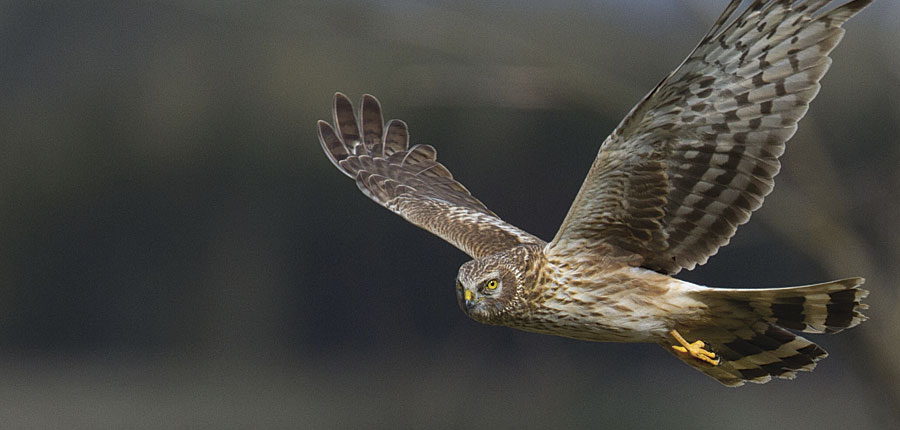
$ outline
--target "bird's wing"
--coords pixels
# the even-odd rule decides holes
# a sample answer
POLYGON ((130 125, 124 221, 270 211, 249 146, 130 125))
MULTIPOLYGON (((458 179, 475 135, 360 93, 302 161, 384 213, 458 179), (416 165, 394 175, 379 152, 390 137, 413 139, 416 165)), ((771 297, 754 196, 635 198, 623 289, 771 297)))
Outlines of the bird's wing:
POLYGON ((702 264, 733 236, 738 226, 746 222, 773 187, 773 178, 780 169, 779 156, 820 87, 819 82, 831 63, 828 55, 841 39, 845 30, 840 26, 872 1, 855 0, 824 12, 831 0, 756 0, 735 18, 741 0, 733 0, 687 59, 640 102, 604 142, 560 230, 547 248, 547 253, 561 255, 604 252, 610 246, 636 258, 642 266, 670 274, 702 264))
POLYGON ((429 145, 408 146, 409 136, 407 126, 403 121, 395 120, 384 123, 379 102, 370 95, 363 95, 359 118, 354 113, 352 104, 345 95, 337 93, 334 100, 334 121, 338 131, 325 121, 318 121, 318 134, 320 143, 331 161, 341 172, 354 179, 362 192, 376 202, 401 216, 410 222, 444 239, 474 258, 493 254, 524 243, 543 244, 539 239, 503 221, 460 184, 444 166, 436 161, 436 150, 429 145))

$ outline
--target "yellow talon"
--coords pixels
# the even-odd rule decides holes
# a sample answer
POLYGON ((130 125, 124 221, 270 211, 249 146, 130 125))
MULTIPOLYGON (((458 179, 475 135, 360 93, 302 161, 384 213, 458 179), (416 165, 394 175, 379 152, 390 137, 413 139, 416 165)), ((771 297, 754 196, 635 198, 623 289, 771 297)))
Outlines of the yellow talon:
POLYGON ((704 341, 698 340, 692 343, 688 343, 678 332, 679 331, 672 329, 670 333, 682 346, 674 345, 672 347, 673 349, 682 353, 689 354, 690 356, 715 366, 719 364, 720 360, 715 353, 704 349, 705 345, 704 341))

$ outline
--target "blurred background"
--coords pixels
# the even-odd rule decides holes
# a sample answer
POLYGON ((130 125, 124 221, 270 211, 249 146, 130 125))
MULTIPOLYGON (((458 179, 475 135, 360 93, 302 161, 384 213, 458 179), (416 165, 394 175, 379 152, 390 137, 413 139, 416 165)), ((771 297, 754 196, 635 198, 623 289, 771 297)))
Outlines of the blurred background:
POLYGON ((388 117, 407 120, 414 143, 431 143, 457 178, 504 219, 545 239, 552 238, 604 138, 635 103, 685 57, 728 1, 329 1, 127 1, 0 1, 0 426, 6 429, 537 427, 682 428, 889 428, 900 419, 900 74, 900 4, 881 0, 852 20, 821 91, 782 160, 785 165, 766 204, 708 264, 679 277, 711 286, 786 286, 860 275, 867 277, 871 321, 837 336, 813 336, 831 354, 813 374, 730 390, 683 364, 655 345, 593 344, 481 325, 467 319, 456 306, 453 280, 466 255, 372 203, 329 163, 316 140, 315 120, 331 118, 332 94, 345 91, 356 103, 365 91, 379 96, 388 117))

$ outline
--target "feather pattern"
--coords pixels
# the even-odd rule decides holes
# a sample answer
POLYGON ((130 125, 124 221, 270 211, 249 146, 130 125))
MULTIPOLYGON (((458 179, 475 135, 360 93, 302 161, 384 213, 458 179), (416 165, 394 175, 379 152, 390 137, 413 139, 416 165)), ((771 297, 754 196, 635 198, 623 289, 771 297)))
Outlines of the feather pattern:
POLYGON ((544 244, 541 240, 503 221, 470 193, 463 185, 456 181, 446 167, 436 161, 436 150, 428 144, 409 147, 409 134, 405 122, 391 119, 385 127, 379 102, 369 94, 363 96, 358 120, 348 98, 339 92, 334 99, 334 121, 339 132, 326 122, 319 120, 318 129, 320 143, 331 161, 341 172, 355 180, 360 190, 374 201, 400 215, 410 222, 439 236, 473 257, 487 256, 523 244, 544 244))
POLYGON ((831 63, 828 55, 845 33, 841 25, 872 0, 855 0, 823 13, 818 13, 830 0, 787 1, 783 0, 756 0, 732 20, 741 1, 733 1, 686 60, 649 93, 605 140, 565 220, 546 250, 551 254, 605 252, 601 242, 642 257, 641 266, 670 274, 702 264, 731 238, 739 225, 746 223, 773 188, 785 142, 794 134, 799 120, 819 90, 819 82, 831 63))
MULTIPOLYGON (((693 294, 709 306, 710 315, 715 315, 715 324, 683 328, 689 338, 702 339, 722 361, 715 366, 682 355, 674 354, 693 367, 715 378, 725 385, 736 386, 745 382, 764 383, 774 378, 793 379, 798 371, 811 371, 818 361, 827 356, 826 351, 807 339, 791 333, 784 328, 810 333, 834 333, 856 326, 867 319, 859 312, 869 307, 861 301, 869 292, 859 287, 865 281, 861 278, 850 278, 819 284, 782 288, 743 289, 706 288, 697 291, 693 294)), ((668 343, 662 343, 667 350, 673 351, 668 343)))

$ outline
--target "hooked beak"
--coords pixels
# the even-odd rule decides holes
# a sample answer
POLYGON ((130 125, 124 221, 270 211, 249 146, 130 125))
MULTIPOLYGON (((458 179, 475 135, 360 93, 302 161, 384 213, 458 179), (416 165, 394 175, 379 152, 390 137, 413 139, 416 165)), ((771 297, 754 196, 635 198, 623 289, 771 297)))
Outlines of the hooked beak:
POLYGON ((475 304, 474 298, 475 300, 474 294, 471 290, 467 289, 464 292, 464 297, 465 311, 468 313, 475 304))

